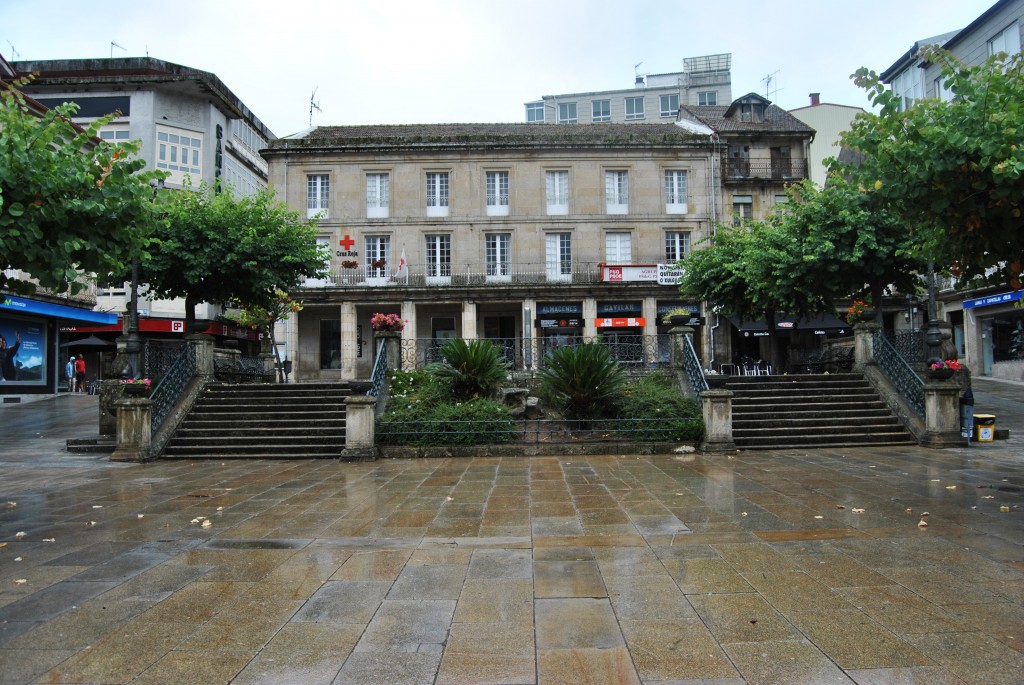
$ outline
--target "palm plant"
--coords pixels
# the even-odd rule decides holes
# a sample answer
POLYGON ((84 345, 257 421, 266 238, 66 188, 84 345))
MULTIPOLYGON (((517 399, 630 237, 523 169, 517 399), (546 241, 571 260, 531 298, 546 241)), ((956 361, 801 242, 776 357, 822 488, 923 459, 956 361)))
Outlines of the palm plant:
POLYGON ((504 382, 510 365, 502 356, 499 349, 490 340, 475 340, 467 341, 455 338, 448 341, 440 350, 443 362, 431 365, 431 371, 439 377, 449 382, 452 392, 457 398, 466 399, 489 396, 504 382))
POLYGON ((573 347, 556 348, 547 355, 544 366, 539 375, 545 392, 562 410, 568 419, 595 419, 614 412, 626 383, 625 371, 617 361, 611 358, 608 348, 600 343, 587 343, 573 347))

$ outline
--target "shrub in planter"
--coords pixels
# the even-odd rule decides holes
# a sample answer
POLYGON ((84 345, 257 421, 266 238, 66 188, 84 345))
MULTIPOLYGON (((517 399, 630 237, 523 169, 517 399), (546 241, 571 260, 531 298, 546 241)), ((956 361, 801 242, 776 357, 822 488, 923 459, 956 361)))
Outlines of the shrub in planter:
POLYGON ((613 415, 626 383, 625 372, 621 365, 612 358, 607 347, 600 343, 587 343, 573 347, 561 347, 550 352, 545 358, 543 368, 540 373, 543 394, 570 419, 590 420, 613 415))
POLYGON ((675 386, 674 382, 668 375, 660 374, 647 374, 626 391, 620 403, 620 418, 629 420, 620 427, 627 436, 636 441, 666 441, 695 442, 701 439, 704 429, 701 406, 698 401, 687 396, 675 386))
POLYGON ((468 402, 429 403, 421 401, 395 402, 396 406, 377 421, 376 434, 379 443, 425 446, 492 444, 508 442, 516 438, 517 430, 511 417, 509 408, 498 402, 486 399, 476 399, 468 402))
POLYGON ((445 343, 440 350, 443 362, 434 364, 427 368, 432 374, 448 382, 455 397, 463 400, 491 396, 507 377, 509 365, 495 345, 489 340, 474 340, 468 341, 456 338, 445 343))

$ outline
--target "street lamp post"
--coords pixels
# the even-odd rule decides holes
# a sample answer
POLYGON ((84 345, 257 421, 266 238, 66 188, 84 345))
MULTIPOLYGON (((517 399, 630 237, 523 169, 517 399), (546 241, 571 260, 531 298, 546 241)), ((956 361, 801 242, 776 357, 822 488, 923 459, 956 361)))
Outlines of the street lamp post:
MULTIPOLYGON (((130 301, 128 305, 128 328, 125 349, 129 362, 122 372, 123 379, 138 379, 141 375, 139 361, 139 357, 142 347, 141 337, 139 331, 138 298, 139 276, 139 259, 137 253, 132 259, 130 301)), ((165 187, 164 179, 149 182, 153 190, 153 202, 155 202, 159 191, 165 187)))

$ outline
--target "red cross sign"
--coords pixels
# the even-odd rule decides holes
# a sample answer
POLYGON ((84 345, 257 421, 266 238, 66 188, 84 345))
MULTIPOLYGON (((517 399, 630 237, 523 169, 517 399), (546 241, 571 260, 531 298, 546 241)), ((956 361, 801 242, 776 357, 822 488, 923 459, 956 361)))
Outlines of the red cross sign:
POLYGON ((356 241, 346 234, 343 239, 339 240, 339 244, 347 251, 350 251, 354 245, 356 241))

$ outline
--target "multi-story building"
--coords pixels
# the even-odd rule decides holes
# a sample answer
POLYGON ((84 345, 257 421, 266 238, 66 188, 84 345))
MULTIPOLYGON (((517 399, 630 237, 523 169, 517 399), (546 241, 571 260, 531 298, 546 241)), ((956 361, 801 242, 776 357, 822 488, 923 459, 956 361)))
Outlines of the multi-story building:
POLYGON ((809 106, 792 109, 789 113, 815 130, 815 135, 809 146, 809 177, 817 186, 825 186, 828 168, 825 161, 830 158, 839 158, 841 153, 840 134, 848 130, 857 114, 865 111, 861 107, 821 102, 819 93, 811 93, 809 106))
MULTIPOLYGON (((220 181, 238 195, 252 194, 267 185, 268 166, 259 153, 275 136, 215 74, 149 57, 134 58, 21 61, 11 64, 18 75, 35 75, 23 91, 48 108, 72 101, 80 107, 73 121, 83 124, 117 111, 118 116, 100 131, 101 140, 116 141, 139 140, 146 168, 167 171, 166 187, 181 188, 188 178, 193 186, 220 181)), ((180 338, 183 333, 184 300, 149 299, 144 286, 140 292, 141 333, 147 337, 180 338)), ((129 283, 121 287, 97 291, 97 309, 124 313, 129 296, 129 283)), ((119 333, 119 325, 100 327, 77 327, 73 333, 99 333, 108 338, 119 333)), ((196 309, 198 319, 214 319, 220 312, 219 305, 205 304, 196 309)), ((220 328, 215 331, 233 336, 248 336, 247 331, 220 328)))
POLYGON ((731 102, 731 54, 716 54, 683 59, 683 72, 637 75, 634 88, 607 91, 575 93, 543 96, 540 100, 526 103, 526 122, 567 124, 588 123, 614 123, 674 121, 681 105, 714 106, 731 102))
POLYGON ((320 127, 303 135, 274 141, 263 153, 269 162, 271 183, 290 206, 320 216, 321 241, 333 246, 330 278, 307 282, 299 295, 305 306, 291 321, 289 343, 298 379, 368 377, 373 361, 372 313, 395 313, 408 322, 402 334, 406 351, 415 349, 416 362, 428 361, 436 347, 450 337, 493 339, 504 347, 518 368, 535 368, 546 348, 600 335, 624 362, 649 365, 667 358, 667 346, 658 347, 657 335, 668 328, 661 315, 678 307, 688 307, 699 324, 700 304, 681 302, 671 267, 712 230, 719 160, 707 133, 670 123, 594 126, 580 125, 494 124, 320 127))
POLYGON ((672 266, 712 232, 717 221, 758 217, 782 197, 784 183, 806 177, 806 145, 814 131, 753 93, 727 106, 682 106, 679 122, 650 124, 563 125, 529 124, 320 127, 300 136, 275 141, 263 153, 270 163, 270 181, 290 206, 320 217, 321 241, 333 247, 330 279, 306 282, 300 296, 305 306, 288 333, 298 378, 367 378, 373 359, 369 318, 376 312, 399 314, 407 322, 403 341, 421 363, 447 337, 495 339, 505 346, 518 368, 534 367, 549 347, 575 339, 600 336, 622 361, 653 365, 667 359, 667 346, 657 338, 669 328, 662 314, 680 307, 692 312, 698 350, 708 367, 731 361, 742 336, 726 322, 716 339, 698 302, 681 302, 672 266))
MULTIPOLYGON (((1024 381, 1024 312, 1014 305, 1022 293, 1008 288, 962 292, 946 286, 938 295, 942 311, 939 316, 952 325, 954 340, 961 356, 973 373, 1024 381)), ((881 73, 882 80, 901 96, 906 107, 921 97, 947 99, 951 96, 942 85, 940 64, 924 61, 919 54, 922 46, 934 44, 951 53, 966 65, 978 65, 997 53, 1020 54, 1024 24, 1024 0, 1000 0, 961 30, 916 43, 887 69, 881 73)), ((915 304, 911 303, 907 318, 913 315, 915 304)), ((916 305, 917 310, 925 311, 925 305, 916 305)))

